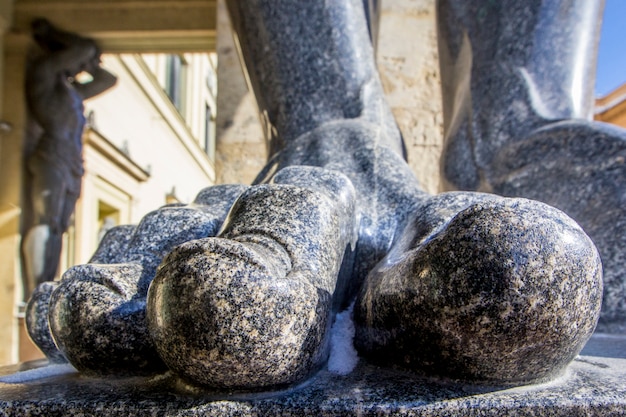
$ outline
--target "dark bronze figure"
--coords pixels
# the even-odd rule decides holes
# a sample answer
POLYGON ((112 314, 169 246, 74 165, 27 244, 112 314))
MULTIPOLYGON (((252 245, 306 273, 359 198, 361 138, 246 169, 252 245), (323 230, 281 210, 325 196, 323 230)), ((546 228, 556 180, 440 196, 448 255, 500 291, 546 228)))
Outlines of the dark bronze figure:
POLYGON ((28 121, 24 143, 24 175, 21 255, 22 256, 24 295, 26 300, 36 285, 53 279, 56 273, 62 246, 62 235, 67 230, 74 207, 80 193, 83 172, 82 137, 85 120, 83 113, 83 100, 90 98, 112 87, 117 78, 100 66, 101 51, 93 40, 58 29, 45 19, 37 19, 32 22, 32 36, 36 43, 29 55, 26 69, 25 90, 28 113, 28 121), (76 76, 85 72, 86 82, 80 82, 76 76))

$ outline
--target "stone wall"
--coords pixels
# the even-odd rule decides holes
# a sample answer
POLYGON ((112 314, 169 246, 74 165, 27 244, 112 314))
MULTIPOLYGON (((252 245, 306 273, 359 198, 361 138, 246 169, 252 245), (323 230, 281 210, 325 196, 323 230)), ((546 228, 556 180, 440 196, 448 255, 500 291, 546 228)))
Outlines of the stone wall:
POLYGON ((397 0, 395 1, 383 1, 378 44, 377 59, 380 74, 387 98, 399 126, 403 134, 407 147, 409 164, 425 190, 436 194, 439 190, 439 159, 442 147, 443 125, 435 17, 435 0, 397 0))
MULTIPOLYGON (((383 85, 394 114, 406 141, 409 162, 425 190, 435 194, 439 188, 439 158, 442 140, 442 112, 434 10, 434 0, 394 0, 382 2, 382 9, 377 58, 383 85)), ((223 1, 218 1, 218 84, 217 151, 216 161, 217 183, 250 183, 264 164, 267 153, 253 95, 248 91, 232 36, 230 23, 223 1)))
POLYGON ((233 183, 250 184, 264 165, 267 158, 267 149, 258 115, 257 105, 253 94, 248 90, 233 37, 230 20, 223 0, 218 0, 217 46, 218 58, 218 88, 216 126, 216 184, 233 183))

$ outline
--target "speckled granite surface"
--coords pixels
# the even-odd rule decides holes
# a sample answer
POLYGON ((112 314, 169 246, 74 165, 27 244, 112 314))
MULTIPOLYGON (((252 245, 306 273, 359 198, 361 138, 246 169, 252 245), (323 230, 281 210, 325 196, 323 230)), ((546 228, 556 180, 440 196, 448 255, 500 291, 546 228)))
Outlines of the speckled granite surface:
POLYGON ((561 212, 543 203, 524 199, 504 199, 488 194, 446 193, 434 197, 417 209, 415 217, 384 260, 369 275, 355 306, 356 346, 369 358, 379 364, 396 365, 418 370, 425 375, 479 381, 519 384, 524 382, 549 379, 560 373, 582 348, 595 327, 602 297, 602 272, 597 250, 579 226, 561 212))
POLYGON ((592 333, 599 314, 600 262, 592 242, 569 217, 540 203, 476 193, 430 196, 423 191, 403 158, 403 141, 384 100, 360 0, 323 2, 249 1, 230 1, 238 36, 270 134, 270 159, 253 186, 210 186, 193 205, 165 207, 147 215, 136 229, 121 230, 115 239, 106 239, 93 262, 69 269, 50 297, 49 310, 35 304, 35 335, 46 339, 48 328, 61 353, 85 375, 148 375, 168 369, 195 386, 254 390, 302 382, 326 362, 330 328, 334 314, 356 300, 357 348, 374 362, 420 370, 427 375, 515 385, 559 374, 592 333))
POLYGON ((328 336, 332 322, 333 302, 345 248, 356 239, 355 208, 355 191, 347 177, 336 172, 313 167, 293 167, 279 171, 272 183, 251 187, 243 193, 232 208, 217 237, 194 240, 177 247, 164 260, 148 293, 148 327, 159 354, 171 370, 197 384, 222 387, 255 389, 301 381, 325 363, 328 353, 328 336))
POLYGON ((247 187, 242 185, 219 185, 200 191, 194 202, 188 205, 165 206, 146 215, 137 226, 118 226, 108 231, 89 263, 72 267, 64 273, 62 281, 43 285, 36 290, 37 295, 28 304, 27 324, 31 338, 41 346, 46 354, 58 360, 64 356, 77 368, 86 373, 109 374, 146 374, 163 370, 165 366, 156 351, 146 324, 146 298, 149 286, 163 257, 177 245, 190 240, 215 235, 225 218, 232 203, 247 187), (54 342, 61 352, 55 351, 54 342))
POLYGON ((16 383, 5 382, 19 375, 23 381, 41 369, 12 376, 17 367, 0 367, 0 405, 0 417, 57 416, 218 416, 300 416, 308 415, 325 416, 498 416, 626 416, 626 338, 599 335, 591 339, 593 356, 578 356, 562 376, 550 383, 513 388, 481 387, 424 380, 406 372, 390 370, 361 363, 351 375, 337 376, 323 370, 306 383, 296 388, 271 393, 243 394, 202 391, 187 388, 168 374, 150 378, 91 378, 66 370, 62 374, 16 383))

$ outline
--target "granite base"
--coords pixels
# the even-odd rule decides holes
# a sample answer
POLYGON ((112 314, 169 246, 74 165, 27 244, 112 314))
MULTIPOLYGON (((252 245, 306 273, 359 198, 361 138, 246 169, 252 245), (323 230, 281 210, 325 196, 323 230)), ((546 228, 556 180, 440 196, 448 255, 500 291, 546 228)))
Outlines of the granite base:
POLYGON ((82 376, 68 366, 46 366, 44 361, 0 368, 0 416, 232 416, 385 416, 608 416, 626 415, 626 336, 594 335, 581 355, 577 357, 561 377, 548 383, 512 388, 475 386, 458 383, 428 380, 403 371, 379 368, 362 362, 350 375, 341 376, 322 370, 304 384, 286 390, 249 394, 200 390, 187 386, 169 373, 150 378, 97 378, 82 376))

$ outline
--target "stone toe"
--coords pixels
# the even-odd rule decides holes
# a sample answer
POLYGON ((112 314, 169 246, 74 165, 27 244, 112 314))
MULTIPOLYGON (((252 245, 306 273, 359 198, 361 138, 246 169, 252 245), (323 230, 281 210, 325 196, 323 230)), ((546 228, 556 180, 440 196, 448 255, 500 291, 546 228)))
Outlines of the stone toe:
POLYGON ((145 320, 145 299, 133 297, 136 293, 137 278, 141 273, 141 266, 134 264, 86 264, 70 268, 64 275, 59 287, 53 292, 50 302, 49 322, 51 331, 56 344, 72 365, 80 371, 89 374, 148 374, 164 370, 164 366, 157 354, 149 337, 145 320))
POLYGON ((26 308, 25 321, 29 336, 33 342, 46 356, 50 362, 58 363, 62 363, 67 361, 63 355, 58 349, 53 339, 48 322, 49 310, 49 305, 52 293, 58 286, 58 282, 44 282, 37 287, 33 292, 26 308))
POLYGON ((357 342, 362 352, 377 362, 392 362, 427 374, 476 382, 515 384, 548 379, 560 373, 582 348, 592 333, 598 320, 602 293, 601 263, 595 246, 576 223, 561 212, 542 203, 523 199, 491 199, 470 205, 415 248, 410 248, 393 262, 383 261, 371 275, 357 303, 355 313, 358 321, 357 342))
POLYGON ((264 388, 292 383, 304 378, 324 360, 326 333, 332 295, 316 288, 305 280, 299 279, 297 271, 287 270, 285 262, 274 263, 277 257, 265 252, 262 246, 219 238, 206 238, 181 245, 166 258, 149 290, 148 303, 148 323, 157 348, 169 368, 192 383, 222 388, 264 388))

